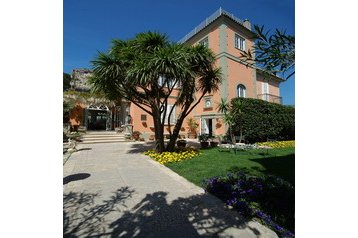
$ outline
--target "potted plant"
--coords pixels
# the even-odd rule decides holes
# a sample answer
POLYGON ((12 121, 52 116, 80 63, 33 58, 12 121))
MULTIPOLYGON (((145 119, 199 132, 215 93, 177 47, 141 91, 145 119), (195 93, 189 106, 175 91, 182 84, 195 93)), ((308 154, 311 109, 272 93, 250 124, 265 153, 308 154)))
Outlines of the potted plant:
POLYGON ((187 122, 189 129, 188 138, 194 139, 198 136, 197 135, 196 129, 197 129, 199 125, 194 118, 189 118, 187 121, 187 122))
POLYGON ((138 141, 141 133, 138 131, 134 131, 132 134, 133 139, 137 141, 137 139, 138 141))
POLYGON ((186 140, 180 139, 182 140, 177 140, 177 146, 180 148, 185 148, 187 143, 186 140))
POLYGON ((203 134, 199 136, 199 140, 200 142, 201 148, 205 148, 209 147, 209 140, 208 142, 209 138, 209 135, 207 134, 203 134))

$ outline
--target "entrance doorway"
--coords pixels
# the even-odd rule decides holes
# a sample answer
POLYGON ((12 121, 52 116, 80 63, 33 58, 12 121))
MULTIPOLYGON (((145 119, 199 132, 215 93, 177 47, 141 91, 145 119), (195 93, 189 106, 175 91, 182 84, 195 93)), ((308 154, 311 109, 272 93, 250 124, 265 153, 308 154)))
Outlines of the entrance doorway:
POLYGON ((107 106, 105 105, 90 105, 85 111, 85 125, 87 128, 87 130, 107 130, 111 128, 112 121, 111 118, 111 112, 107 106))
POLYGON ((108 111, 104 110, 94 110, 88 109, 87 122, 87 126, 88 130, 106 130, 106 126, 109 114, 108 111))
POLYGON ((211 118, 202 118, 201 121, 201 134, 208 134, 210 136, 214 135, 213 134, 213 119, 211 118))

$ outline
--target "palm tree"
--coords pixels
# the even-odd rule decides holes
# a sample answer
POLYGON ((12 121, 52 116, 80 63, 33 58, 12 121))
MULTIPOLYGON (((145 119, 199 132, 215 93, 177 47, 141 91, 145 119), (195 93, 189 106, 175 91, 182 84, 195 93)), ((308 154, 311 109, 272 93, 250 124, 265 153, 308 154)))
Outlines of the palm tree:
POLYGON ((243 126, 242 118, 243 114, 242 109, 243 105, 243 101, 239 99, 232 101, 231 114, 232 114, 232 118, 235 118, 235 124, 237 124, 239 128, 240 134, 239 143, 241 143, 243 135, 242 136, 243 126))
POLYGON ((228 101, 222 97, 221 100, 217 108, 219 112, 224 113, 224 121, 229 127, 229 133, 231 140, 233 144, 236 142, 235 137, 233 131, 233 127, 235 124, 239 126, 240 135, 239 144, 242 140, 242 116, 243 114, 242 109, 243 103, 240 99, 236 100, 233 101, 231 107, 228 101))
POLYGON ((214 92, 218 90, 218 86, 221 81, 221 70, 213 67, 215 59, 214 54, 211 50, 201 45, 195 46, 190 46, 168 42, 167 36, 158 33, 150 32, 138 34, 135 38, 126 41, 120 40, 114 40, 111 48, 108 53, 101 53, 92 61, 93 65, 93 77, 91 80, 93 90, 103 92, 108 98, 113 100, 122 98, 131 102, 153 117, 156 143, 156 151, 160 152, 173 150, 183 122, 185 118, 201 100, 206 93, 214 92), (164 144, 164 124, 168 124, 170 140, 165 149, 164 144), (172 132, 170 117, 174 112, 174 106, 179 113, 172 132), (177 98, 173 106, 169 111, 168 102, 169 96, 174 96, 177 98))
POLYGON ((223 98, 221 98, 221 100, 217 108, 219 112, 224 113, 224 119, 223 117, 224 123, 226 123, 229 127, 229 135, 233 144, 235 144, 235 138, 232 132, 232 127, 234 123, 233 117, 230 113, 231 108, 227 100, 223 98))

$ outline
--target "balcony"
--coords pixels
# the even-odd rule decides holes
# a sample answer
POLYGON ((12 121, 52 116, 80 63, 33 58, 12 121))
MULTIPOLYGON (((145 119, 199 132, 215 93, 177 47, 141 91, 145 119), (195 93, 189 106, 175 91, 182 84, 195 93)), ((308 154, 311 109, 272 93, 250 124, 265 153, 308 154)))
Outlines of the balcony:
POLYGON ((259 99, 270 102, 280 104, 282 104, 282 97, 275 95, 265 93, 263 94, 258 94, 257 97, 259 99))
POLYGON ((250 30, 252 30, 250 28, 245 25, 244 26, 244 21, 236 17, 231 13, 227 11, 223 10, 220 6, 220 8, 210 16, 208 17, 202 22, 197 26, 190 32, 188 34, 178 41, 178 43, 183 43, 185 42, 203 29, 218 18, 223 15, 225 15, 232 19, 234 21, 242 25, 250 30))

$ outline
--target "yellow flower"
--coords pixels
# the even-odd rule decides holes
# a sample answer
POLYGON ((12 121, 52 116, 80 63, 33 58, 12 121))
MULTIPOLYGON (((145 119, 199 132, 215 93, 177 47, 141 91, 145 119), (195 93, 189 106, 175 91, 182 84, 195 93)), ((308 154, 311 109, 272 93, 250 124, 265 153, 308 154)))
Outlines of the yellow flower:
POLYGON ((193 158, 194 157, 198 155, 199 155, 199 151, 196 150, 191 148, 186 148, 182 150, 177 152, 168 152, 158 153, 153 150, 149 150, 145 152, 144 153, 144 154, 149 156, 150 157, 154 160, 158 161, 159 163, 164 164, 174 162, 178 162, 193 158))
POLYGON ((269 142, 263 142, 257 143, 257 145, 262 146, 268 146, 272 148, 282 148, 295 147, 295 141, 291 140, 292 141, 285 141, 269 142))

